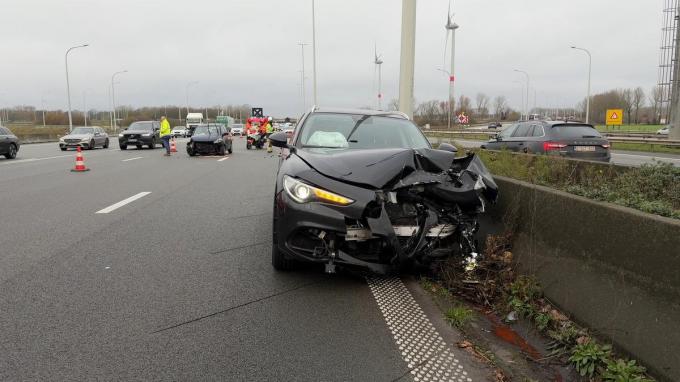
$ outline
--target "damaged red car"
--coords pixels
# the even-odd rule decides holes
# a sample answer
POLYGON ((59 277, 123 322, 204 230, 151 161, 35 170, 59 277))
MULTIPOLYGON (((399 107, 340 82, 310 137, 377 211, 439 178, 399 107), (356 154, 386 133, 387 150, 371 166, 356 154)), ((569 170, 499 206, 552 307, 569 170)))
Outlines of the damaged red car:
POLYGON ((479 227, 477 217, 484 212, 485 204, 495 202, 498 192, 492 177, 479 158, 472 154, 456 157, 456 147, 445 144, 434 150, 418 127, 402 113, 359 110, 321 109, 315 108, 303 116, 290 141, 283 132, 270 135, 273 146, 285 148, 278 171, 273 207, 272 265, 277 270, 290 270, 300 261, 322 263, 328 273, 336 272, 336 267, 354 268, 384 274, 415 266, 427 266, 433 262, 456 256, 473 267, 477 257, 476 233, 479 227))

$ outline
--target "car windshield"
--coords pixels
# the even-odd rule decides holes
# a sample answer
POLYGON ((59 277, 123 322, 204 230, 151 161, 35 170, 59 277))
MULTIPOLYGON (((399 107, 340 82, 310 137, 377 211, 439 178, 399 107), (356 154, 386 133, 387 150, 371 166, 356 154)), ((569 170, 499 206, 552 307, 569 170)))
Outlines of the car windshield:
POLYGON ((300 141, 303 147, 317 148, 360 149, 385 148, 430 148, 428 141, 414 124, 407 120, 384 116, 375 116, 356 114, 318 113, 308 117, 303 126, 300 141))
POLYGON ((208 136, 212 134, 216 134, 218 129, 214 126, 201 125, 203 126, 197 126, 195 130, 193 135, 196 136, 208 136))
POLYGON ((187 121, 187 123, 200 123, 201 121, 201 119, 195 118, 189 118, 185 121, 187 121))
POLYGON ((75 134, 73 135, 80 134, 92 134, 94 133, 94 129, 92 128, 79 127, 74 129, 73 129, 71 133, 69 134, 75 134))
POLYGON ((581 138, 601 138, 600 133, 592 127, 587 125, 573 125, 558 125, 553 127, 553 134, 558 138, 566 139, 581 138))
POLYGON ((131 130, 153 131, 153 123, 149 122, 135 122, 130 125, 128 129, 131 130))

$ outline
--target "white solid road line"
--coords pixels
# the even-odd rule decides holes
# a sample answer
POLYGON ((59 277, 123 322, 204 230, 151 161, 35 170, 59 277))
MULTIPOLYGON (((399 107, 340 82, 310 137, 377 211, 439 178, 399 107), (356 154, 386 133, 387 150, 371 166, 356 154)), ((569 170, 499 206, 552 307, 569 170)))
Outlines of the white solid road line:
POLYGON ((644 155, 628 154, 612 152, 612 155, 619 156, 625 156, 642 158, 653 159, 661 160, 676 161, 680 161, 680 158, 673 158, 661 156, 648 155, 644 155))
POLYGON ((223 161, 229 159, 229 157, 225 157, 223 158, 218 160, 218 162, 222 162, 223 161))
POLYGON ((126 205, 147 195, 151 194, 151 192, 141 192, 137 194, 121 201, 105 208, 96 212, 96 214, 107 214, 121 207, 126 205))
POLYGON ((8 161, 2 164, 10 164, 23 163, 39 161, 46 160, 63 158, 68 157, 74 157, 74 155, 60 155, 62 156, 57 156, 41 158, 32 158, 8 161))
POLYGON ((121 161, 124 162, 131 161, 139 159, 143 159, 145 157, 133 157, 135 158, 131 158, 123 160, 121 161))

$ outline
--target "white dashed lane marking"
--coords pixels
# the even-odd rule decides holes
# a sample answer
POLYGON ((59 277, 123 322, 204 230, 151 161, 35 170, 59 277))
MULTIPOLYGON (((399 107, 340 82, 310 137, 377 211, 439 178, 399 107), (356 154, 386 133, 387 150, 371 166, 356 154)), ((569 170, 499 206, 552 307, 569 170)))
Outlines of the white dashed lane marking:
POLYGON ((143 159, 145 157, 133 157, 135 158, 131 158, 122 160, 122 162, 126 162, 135 160, 139 159, 143 159))
POLYGON ((367 281, 373 295, 404 360, 407 364, 415 381, 437 382, 442 381, 467 382, 472 381, 463 367, 424 313, 411 294, 399 278, 368 277, 367 281))
POLYGON ((137 194, 123 200, 96 212, 96 214, 107 214, 130 203, 150 194, 152 193, 150 192, 141 192, 137 194))
POLYGON ((230 158, 229 157, 225 157, 223 158, 218 160, 218 162, 221 162, 226 160, 230 158))

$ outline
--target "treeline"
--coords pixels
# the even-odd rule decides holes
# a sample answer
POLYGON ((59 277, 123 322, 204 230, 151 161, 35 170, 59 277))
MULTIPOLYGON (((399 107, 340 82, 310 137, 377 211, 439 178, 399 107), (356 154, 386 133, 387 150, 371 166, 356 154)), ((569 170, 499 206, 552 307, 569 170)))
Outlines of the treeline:
MULTIPOLYGON (((591 96, 590 117, 592 123, 603 124, 606 122, 606 109, 623 109, 624 113, 624 124, 659 124, 663 119, 668 117, 664 115, 665 111, 662 109, 663 93, 662 88, 655 86, 647 93, 640 87, 628 89, 618 89, 596 94, 591 96)), ((578 105, 579 109, 585 110, 585 98, 584 101, 578 105)))
MULTIPOLYGON (((133 122, 145 120, 158 120, 163 115, 167 116, 173 126, 183 124, 187 113, 186 107, 171 105, 166 106, 134 108, 126 105, 116 108, 117 126, 127 126, 133 122)), ((18 106, 1 110, 0 117, 4 123, 31 123, 39 127, 43 122, 43 111, 31 106, 18 106)), ((216 106, 198 109, 190 108, 188 112, 201 112, 206 118, 206 112, 209 119, 214 120, 217 115, 227 115, 237 119, 250 117, 251 105, 245 104, 241 105, 234 105, 216 106)), ((89 109, 87 113, 88 124, 96 124, 100 126, 111 126, 111 114, 109 110, 89 109)), ((69 124, 68 111, 60 110, 44 111, 45 124, 53 126, 69 124)), ((85 113, 80 110, 72 110, 73 125, 85 125, 85 113)))
MULTIPOLYGON (((520 118, 519 114, 508 106, 507 98, 503 96, 497 96, 493 99, 483 93, 477 93, 474 100, 462 94, 457 100, 453 100, 451 104, 451 112, 452 124, 458 124, 457 116, 463 114, 469 117, 468 124, 477 123, 482 121, 495 120, 499 121, 510 120, 516 120, 520 118)), ((449 114, 449 106, 446 100, 429 100, 415 105, 414 110, 414 119, 417 124, 422 125, 428 124, 438 126, 447 125, 449 114)), ((389 105, 390 110, 398 110, 398 100, 392 100, 389 105)))

